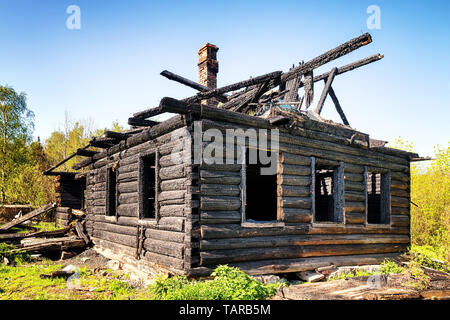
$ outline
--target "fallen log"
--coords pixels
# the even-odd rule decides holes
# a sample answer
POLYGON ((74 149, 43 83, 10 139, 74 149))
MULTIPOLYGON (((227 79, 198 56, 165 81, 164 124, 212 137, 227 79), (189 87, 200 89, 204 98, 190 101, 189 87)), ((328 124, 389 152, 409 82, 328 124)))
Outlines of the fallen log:
POLYGON ((56 204, 48 204, 45 206, 28 213, 20 218, 7 223, 0 227, 0 231, 5 231, 11 229, 11 228, 31 219, 37 216, 47 212, 55 208, 56 204))
POLYGON ((282 71, 276 71, 267 74, 239 82, 230 85, 215 89, 205 92, 201 92, 194 96, 182 100, 189 103, 198 102, 202 100, 214 97, 232 91, 262 83, 272 80, 277 79, 282 75, 282 71))
POLYGON ((72 236, 70 237, 66 237, 51 239, 32 239, 26 240, 25 244, 20 245, 17 249, 10 250, 10 253, 23 252, 38 252, 61 251, 71 249, 84 248, 86 244, 85 244, 84 240, 72 236))
POLYGON ((366 33, 365 34, 350 40, 339 46, 322 54, 311 60, 297 67, 286 73, 281 76, 281 83, 295 78, 302 74, 304 74, 327 63, 343 56, 355 50, 372 42, 371 34, 366 33))
POLYGON ((42 279, 46 279, 51 278, 49 279, 58 278, 64 278, 66 279, 73 275, 76 272, 72 271, 58 270, 59 271, 54 271, 49 274, 41 274, 40 277, 42 279))
POLYGON ((70 226, 67 227, 62 229, 50 231, 46 231, 29 233, 22 233, 4 234, 0 234, 0 241, 16 241, 28 238, 53 237, 61 236, 67 233, 71 228, 70 226))
MULTIPOLYGON (((164 70, 159 74, 169 79, 185 85, 201 92, 206 92, 211 90, 211 88, 207 87, 188 79, 178 75, 166 70, 164 70)), ((220 95, 216 97, 218 98, 217 99, 222 102, 227 102, 228 100, 227 96, 220 95)))
POLYGON ((130 126, 141 127, 151 127, 156 125, 160 123, 155 121, 149 120, 147 120, 131 117, 128 119, 128 123, 130 126))
POLYGON ((90 243, 90 240, 86 233, 84 232, 84 228, 81 222, 80 221, 76 221, 75 224, 75 229, 76 233, 79 238, 83 239, 86 245, 90 243))

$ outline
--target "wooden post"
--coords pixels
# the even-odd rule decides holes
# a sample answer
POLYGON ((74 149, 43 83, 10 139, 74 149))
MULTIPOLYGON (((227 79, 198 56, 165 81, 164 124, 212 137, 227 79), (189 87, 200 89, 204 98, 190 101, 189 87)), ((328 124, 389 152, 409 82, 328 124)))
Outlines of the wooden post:
POLYGON ((345 125, 350 125, 342 109, 335 93, 332 87, 330 86, 329 90, 329 94, 332 99, 336 109, 340 116, 342 120, 345 125))
POLYGON ((311 207, 312 221, 314 224, 315 220, 315 209, 316 211, 315 204, 315 182, 316 184, 315 175, 315 157, 311 157, 311 182, 310 187, 311 207))
POLYGON ((318 114, 320 114, 322 110, 324 104, 330 88, 336 74, 337 70, 337 69, 335 66, 330 72, 321 96, 315 111, 318 114))
POLYGON ((242 222, 243 224, 246 220, 246 153, 245 146, 242 146, 242 158, 241 179, 240 187, 241 191, 241 208, 242 222))
POLYGON ((155 218, 158 223, 160 218, 159 213, 159 204, 158 200, 159 188, 160 180, 159 173, 160 169, 159 158, 159 150, 158 147, 155 151, 155 218))

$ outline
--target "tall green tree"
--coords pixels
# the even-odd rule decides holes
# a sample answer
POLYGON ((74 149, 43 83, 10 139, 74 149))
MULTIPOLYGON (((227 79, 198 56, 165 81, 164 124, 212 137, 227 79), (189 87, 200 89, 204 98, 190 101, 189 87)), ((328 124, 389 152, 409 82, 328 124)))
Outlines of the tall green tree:
POLYGON ((12 173, 13 174, 18 165, 27 161, 27 145, 32 139, 31 135, 34 128, 34 114, 27 106, 26 97, 25 93, 17 93, 13 88, 6 86, 0 86, 0 202, 3 203, 7 202, 5 190, 7 181, 12 173))

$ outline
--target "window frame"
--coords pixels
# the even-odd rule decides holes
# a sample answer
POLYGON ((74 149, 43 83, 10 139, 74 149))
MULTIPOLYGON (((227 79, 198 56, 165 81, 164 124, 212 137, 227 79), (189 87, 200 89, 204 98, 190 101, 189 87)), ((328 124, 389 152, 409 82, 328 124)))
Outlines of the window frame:
POLYGON ((143 153, 139 155, 138 166, 138 220, 142 222, 156 223, 159 219, 159 203, 158 198, 160 181, 159 174, 159 151, 160 150, 156 149, 149 152, 143 153), (144 217, 144 200, 145 202, 144 193, 144 162, 144 158, 148 157, 154 155, 155 163, 155 199, 154 203, 155 207, 155 212, 154 217, 149 217, 151 218, 144 217))
POLYGON ((118 208, 118 172, 116 168, 117 168, 114 163, 113 165, 109 165, 106 169, 105 175, 106 177, 106 194, 105 201, 106 199, 105 208, 105 217, 112 220, 117 221, 118 215, 117 206, 118 208), (110 188, 111 190, 110 181, 111 183, 110 177, 111 173, 114 173, 115 177, 115 189, 114 214, 110 214, 110 208, 111 210, 110 203, 111 205, 110 196, 111 195, 110 188))
MULTIPOLYGON (((241 165, 241 181, 240 185, 241 193, 241 227, 256 228, 284 227, 285 223, 282 219, 280 212, 280 205, 278 193, 277 196, 277 219, 268 221, 257 221, 251 222, 247 220, 246 209, 247 204, 246 197, 247 190, 246 183, 247 179, 246 160, 247 149, 250 147, 245 146, 241 146, 241 153, 243 157, 241 165)), ((278 151, 277 159, 279 165, 280 161, 281 153, 278 151)), ((278 176, 280 173, 280 166, 278 165, 276 175, 278 176)), ((279 185, 277 180, 277 190, 279 185)), ((256 148, 257 152, 261 149, 256 148)))
POLYGON ((391 169, 377 168, 364 166, 364 183, 365 205, 365 226, 370 227, 392 227, 392 217, 391 194, 391 169), (382 215, 387 215, 387 222, 383 223, 368 223, 368 189, 367 185, 369 172, 371 173, 380 174, 380 209, 385 211, 380 213, 382 215))
MULTIPOLYGON (((316 157, 311 157, 311 207, 312 221, 311 223, 313 227, 345 227, 345 199, 344 162, 340 161, 335 164, 331 164, 330 167, 334 167, 333 182, 334 215, 339 217, 339 221, 317 221, 316 218, 316 204, 315 206, 316 198, 315 190, 316 186, 316 175, 317 161, 316 157)), ((334 160, 319 159, 325 162, 333 163, 334 160)))

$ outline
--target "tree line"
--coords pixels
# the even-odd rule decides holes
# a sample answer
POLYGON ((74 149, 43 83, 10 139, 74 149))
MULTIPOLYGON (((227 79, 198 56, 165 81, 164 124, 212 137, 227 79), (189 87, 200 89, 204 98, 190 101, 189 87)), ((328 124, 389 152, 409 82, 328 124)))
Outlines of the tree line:
MULTIPOLYGON (((78 149, 87 145, 92 136, 102 135, 106 130, 121 131, 126 130, 116 122, 112 122, 111 128, 96 129, 87 121, 72 121, 66 113, 63 129, 57 129, 42 143, 39 138, 33 142, 34 121, 35 119, 33 111, 28 108, 26 94, 17 92, 9 86, 0 86, 0 204, 30 204, 34 206, 41 206, 47 203, 55 201, 55 177, 44 176, 43 172, 73 153, 78 149)), ((81 160, 81 157, 75 157, 60 167, 57 171, 70 171, 73 164, 81 160)))

